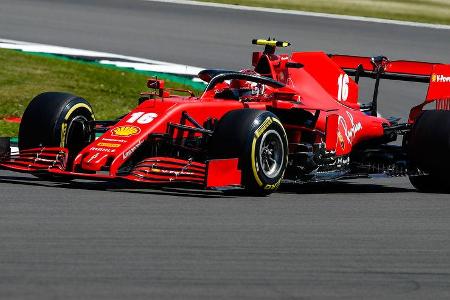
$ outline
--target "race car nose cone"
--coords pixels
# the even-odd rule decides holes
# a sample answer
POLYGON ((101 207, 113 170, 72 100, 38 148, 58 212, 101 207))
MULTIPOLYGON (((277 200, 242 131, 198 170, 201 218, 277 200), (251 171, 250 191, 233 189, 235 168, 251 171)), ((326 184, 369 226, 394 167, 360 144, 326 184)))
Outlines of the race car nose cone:
POLYGON ((84 158, 82 162, 82 169, 92 171, 100 171, 105 164, 107 163, 109 155, 104 153, 97 152, 95 153, 91 153, 84 158))

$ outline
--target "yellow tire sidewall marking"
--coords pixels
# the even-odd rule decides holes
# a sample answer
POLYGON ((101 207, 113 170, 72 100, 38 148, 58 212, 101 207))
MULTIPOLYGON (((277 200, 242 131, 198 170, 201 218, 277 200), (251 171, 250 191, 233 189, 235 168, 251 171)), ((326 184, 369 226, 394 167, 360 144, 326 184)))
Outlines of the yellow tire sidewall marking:
MULTIPOLYGON (((282 124, 277 118, 271 117, 267 117, 258 128, 255 132, 254 137, 252 142, 251 153, 251 162, 253 174, 256 181, 261 188, 264 184, 261 180, 258 174, 256 159, 255 152, 256 154, 256 143, 258 139, 266 130, 270 125, 274 122, 278 123, 282 129, 285 136, 286 136, 286 133, 282 124)), ((264 189, 269 190, 273 190, 278 188, 278 187, 281 183, 282 177, 274 184, 265 186, 264 189)))
POLYGON ((255 152, 255 147, 257 139, 257 137, 255 136, 252 143, 251 159, 253 175, 259 186, 263 186, 263 184, 258 175, 256 167, 255 152))
POLYGON ((267 117, 258 128, 255 132, 254 137, 252 142, 251 155, 251 162, 253 174, 256 181, 258 185, 262 187, 264 185, 260 178, 259 177, 257 170, 257 164, 255 155, 256 151, 256 143, 258 139, 264 132, 273 122, 273 118, 269 117, 267 117))
POLYGON ((71 115, 76 109, 83 108, 87 109, 91 114, 92 119, 95 120, 94 117, 93 112, 90 106, 84 103, 79 103, 75 105, 66 113, 63 122, 61 126, 61 132, 60 143, 60 147, 65 147, 66 142, 67 126, 67 122, 71 115))
MULTIPOLYGON (((280 126, 283 132, 286 139, 287 141, 287 135, 285 130, 280 120, 276 118, 272 118, 273 120, 273 121, 277 122, 280 126)), ((283 169, 283 173, 281 177, 276 184, 272 185, 272 187, 268 189, 277 189, 281 183, 284 176, 284 171, 283 169)), ((288 156, 286 154, 285 160, 287 165, 288 156)), ((266 187, 268 187, 267 185, 266 187)))

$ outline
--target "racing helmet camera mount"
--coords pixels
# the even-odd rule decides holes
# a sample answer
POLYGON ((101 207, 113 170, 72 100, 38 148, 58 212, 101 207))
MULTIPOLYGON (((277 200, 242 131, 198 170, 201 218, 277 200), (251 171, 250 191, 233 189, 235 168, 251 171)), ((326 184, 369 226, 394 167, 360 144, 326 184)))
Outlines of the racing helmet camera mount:
POLYGON ((271 55, 275 54, 276 47, 287 47, 291 45, 290 42, 282 41, 277 41, 269 37, 267 40, 261 39, 253 39, 251 44, 265 46, 264 52, 263 53, 267 55, 271 55))
POLYGON ((164 87, 165 85, 164 80, 160 80, 156 77, 152 77, 147 80, 147 87, 154 90, 158 92, 158 96, 162 98, 164 97, 164 87))

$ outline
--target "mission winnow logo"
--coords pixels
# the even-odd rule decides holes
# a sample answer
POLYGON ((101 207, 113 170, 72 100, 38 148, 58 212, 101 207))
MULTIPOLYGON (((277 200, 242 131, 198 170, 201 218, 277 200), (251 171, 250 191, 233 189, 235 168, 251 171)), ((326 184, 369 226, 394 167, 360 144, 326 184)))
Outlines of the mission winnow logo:
POLYGON ((432 74, 432 82, 439 82, 437 83, 444 82, 450 82, 450 77, 448 76, 441 75, 437 74, 432 74))

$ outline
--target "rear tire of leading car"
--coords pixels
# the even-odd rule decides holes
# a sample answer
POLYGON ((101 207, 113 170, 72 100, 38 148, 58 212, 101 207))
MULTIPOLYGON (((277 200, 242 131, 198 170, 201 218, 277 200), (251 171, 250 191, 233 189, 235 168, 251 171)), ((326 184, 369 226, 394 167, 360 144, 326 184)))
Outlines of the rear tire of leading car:
MULTIPOLYGON (((84 99, 68 93, 56 92, 46 92, 35 97, 28 105, 23 115, 19 130, 19 136, 18 145, 20 150, 41 147, 61 147, 69 149, 68 167, 70 168, 71 162, 76 154, 91 142, 95 137, 90 122, 94 120, 94 115, 90 104, 84 99)), ((39 177, 47 177, 49 176, 43 175, 39 177)))
POLYGON ((287 163, 288 157, 288 145, 286 133, 280 121, 273 113, 266 111, 250 109, 242 109, 228 112, 220 120, 212 137, 210 145, 210 154, 211 158, 239 158, 239 167, 242 172, 242 184, 247 192, 252 195, 265 196, 277 190, 283 178, 287 163))
POLYGON ((450 193, 450 111, 443 111, 431 110, 429 111, 424 111, 418 118, 414 124, 409 137, 407 145, 409 158, 410 158, 412 167, 425 174, 413 175, 409 176, 411 184, 418 190, 422 192, 450 193))

